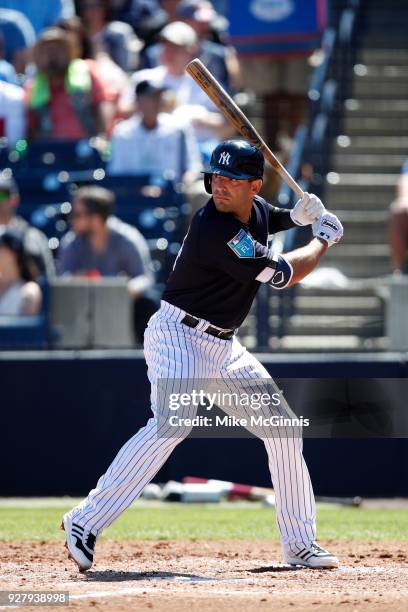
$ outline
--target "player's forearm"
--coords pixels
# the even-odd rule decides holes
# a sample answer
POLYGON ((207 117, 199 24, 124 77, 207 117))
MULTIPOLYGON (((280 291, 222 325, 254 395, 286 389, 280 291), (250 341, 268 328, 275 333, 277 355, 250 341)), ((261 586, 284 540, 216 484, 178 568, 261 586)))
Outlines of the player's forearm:
POLYGON ((310 243, 305 246, 290 252, 284 254, 285 259, 289 262, 293 269, 292 277, 287 287, 288 287, 300 281, 313 271, 328 248, 327 243, 317 238, 313 238, 310 243))

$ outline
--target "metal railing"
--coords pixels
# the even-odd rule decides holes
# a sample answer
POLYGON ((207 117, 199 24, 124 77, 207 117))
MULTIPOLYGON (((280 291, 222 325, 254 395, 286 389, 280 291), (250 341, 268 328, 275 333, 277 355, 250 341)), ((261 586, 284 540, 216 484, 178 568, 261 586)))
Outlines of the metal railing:
MULTIPOLYGON (((331 150, 334 136, 338 134, 341 126, 341 111, 342 103, 349 95, 350 71, 355 59, 356 40, 361 0, 348 0, 346 6, 340 16, 337 27, 330 27, 322 34, 321 59, 312 76, 308 92, 309 103, 307 124, 299 127, 296 132, 290 157, 287 167, 289 172, 305 191, 310 190, 323 199, 325 178, 330 166, 331 150)), ((258 294, 257 311, 257 341, 259 350, 269 350, 269 339, 273 336, 280 338, 285 335, 289 319, 294 313, 294 301, 296 286, 284 292, 279 292, 278 326, 273 329, 270 323, 270 301, 267 287, 261 287, 258 294)), ((307 242, 311 234, 301 228, 294 228, 275 237, 272 246, 276 252, 289 251, 307 242)), ((296 198, 294 192, 283 182, 277 198, 279 206, 290 208, 294 206, 296 198)))

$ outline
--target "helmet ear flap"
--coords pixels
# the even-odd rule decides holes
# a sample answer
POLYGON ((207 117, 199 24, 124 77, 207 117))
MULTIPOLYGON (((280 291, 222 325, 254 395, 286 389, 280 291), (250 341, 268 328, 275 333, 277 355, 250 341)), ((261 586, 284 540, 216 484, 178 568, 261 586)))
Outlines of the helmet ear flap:
POLYGON ((205 189, 208 194, 212 194, 212 174, 208 173, 204 173, 204 183, 205 189))

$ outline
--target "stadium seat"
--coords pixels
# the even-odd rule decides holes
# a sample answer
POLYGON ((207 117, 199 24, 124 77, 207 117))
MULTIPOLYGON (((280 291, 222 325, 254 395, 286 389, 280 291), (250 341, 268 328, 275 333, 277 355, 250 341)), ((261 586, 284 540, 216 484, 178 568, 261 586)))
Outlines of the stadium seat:
POLYGON ((45 315, 41 315, 31 317, 9 316, 0 317, 0 350, 35 349, 40 349, 47 348, 48 344, 48 329, 47 320, 45 315))
POLYGON ((44 280, 39 281, 42 292, 42 301, 41 312, 35 316, 0 316, 0 350, 42 349, 48 348, 50 339, 54 333, 49 327, 48 304, 49 301, 48 296, 49 291, 47 282, 44 280))
POLYGON ((35 173, 31 172, 30 178, 21 183, 22 196, 19 211, 31 224, 44 232, 49 239, 50 247, 56 252, 63 236, 69 228, 69 217, 73 195, 77 186, 84 183, 99 185, 114 191, 116 198, 115 214, 123 221, 137 228, 148 241, 159 282, 163 282, 168 275, 186 232, 189 215, 189 205, 185 202, 184 195, 178 191, 172 181, 162 180, 159 186, 157 180, 147 175, 106 177, 101 171, 99 180, 95 180, 92 171, 64 172, 64 182, 60 181, 57 173, 50 173, 41 180, 35 178, 35 173))
POLYGON ((49 238, 57 238, 57 243, 55 243, 53 248, 57 248, 62 237, 69 229, 68 217, 72 208, 70 202, 62 202, 58 203, 51 203, 35 208, 30 215, 29 220, 32 225, 43 232, 49 238))
POLYGON ((134 201, 136 196, 138 198, 147 197, 149 200, 155 197, 162 198, 166 198, 168 205, 172 204, 177 205, 184 201, 182 195, 173 182, 162 177, 147 175, 149 174, 143 174, 139 175, 131 175, 105 176, 100 180, 96 180, 96 184, 107 189, 111 190, 115 193, 117 206, 126 206, 134 201))
POLYGON ((21 153, 20 164, 21 170, 42 170, 46 172, 63 170, 67 171, 86 170, 104 167, 105 162, 101 155, 100 151, 96 148, 91 140, 84 139, 79 141, 65 140, 41 141, 28 144, 27 148, 21 153))
POLYGON ((92 182, 95 176, 99 171, 104 172, 102 169, 98 170, 90 170, 50 172, 46 174, 38 170, 32 170, 16 176, 16 181, 19 187, 20 195, 20 201, 19 212, 24 218, 29 219, 34 209, 41 205, 52 204, 56 202, 67 202, 71 201, 76 190, 81 184, 92 182))
POLYGON ((20 162, 20 158, 17 152, 13 150, 8 149, 6 139, 0 139, 0 173, 7 169, 13 173, 11 174, 17 174, 20 162))

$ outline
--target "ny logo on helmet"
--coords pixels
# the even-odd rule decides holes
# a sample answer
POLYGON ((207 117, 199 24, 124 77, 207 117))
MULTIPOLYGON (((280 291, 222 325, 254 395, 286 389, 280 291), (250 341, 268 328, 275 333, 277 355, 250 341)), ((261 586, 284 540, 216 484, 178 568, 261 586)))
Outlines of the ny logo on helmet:
POLYGON ((219 164, 227 165, 228 167, 231 155, 227 152, 226 153, 225 151, 220 154, 220 157, 218 161, 219 164))

